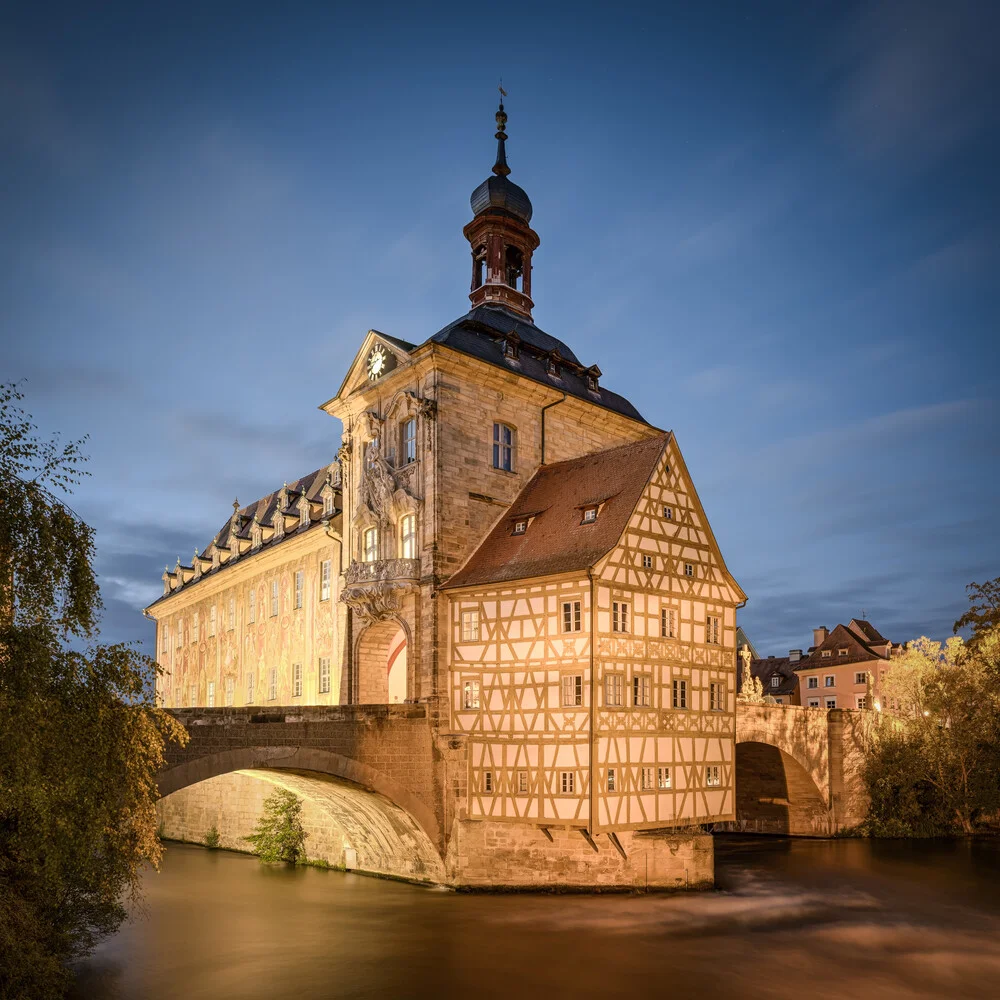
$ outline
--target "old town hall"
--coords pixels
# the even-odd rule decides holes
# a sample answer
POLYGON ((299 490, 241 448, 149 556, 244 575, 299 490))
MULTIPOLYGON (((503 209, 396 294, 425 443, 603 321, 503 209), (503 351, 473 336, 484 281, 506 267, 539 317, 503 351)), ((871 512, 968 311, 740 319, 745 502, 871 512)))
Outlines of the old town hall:
POLYGON ((322 408, 343 425, 337 459, 245 507, 237 504, 207 546, 163 574, 163 595, 146 612, 157 624, 158 692, 167 708, 423 705, 434 737, 429 761, 448 852, 446 881, 460 886, 475 867, 521 867, 496 879, 514 884, 585 882, 601 836, 614 847, 596 880, 617 884, 639 837, 643 838, 647 881, 667 885, 702 877, 673 860, 680 831, 734 816, 735 612, 746 598, 726 567, 674 436, 649 423, 630 402, 603 385, 601 371, 533 323, 533 256, 540 245, 527 193, 509 179, 503 104, 496 115, 497 157, 490 176, 471 193, 471 311, 416 344, 371 329, 339 387, 322 408), (559 842, 563 859, 545 852, 559 842))

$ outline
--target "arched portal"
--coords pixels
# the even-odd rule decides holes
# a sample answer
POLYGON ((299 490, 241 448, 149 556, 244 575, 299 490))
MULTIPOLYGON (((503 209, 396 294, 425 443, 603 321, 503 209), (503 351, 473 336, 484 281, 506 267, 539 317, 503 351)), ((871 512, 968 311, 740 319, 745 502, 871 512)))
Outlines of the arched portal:
POLYGON ((758 742, 744 742, 736 745, 736 828, 745 832, 808 836, 828 836, 831 831, 831 818, 822 794, 805 768, 792 756, 774 745, 758 742))
POLYGON ((408 641, 406 631, 397 619, 388 619, 368 627, 360 636, 356 647, 355 664, 355 675, 356 681, 354 701, 359 704, 380 704, 403 703, 409 696, 408 666, 408 641))

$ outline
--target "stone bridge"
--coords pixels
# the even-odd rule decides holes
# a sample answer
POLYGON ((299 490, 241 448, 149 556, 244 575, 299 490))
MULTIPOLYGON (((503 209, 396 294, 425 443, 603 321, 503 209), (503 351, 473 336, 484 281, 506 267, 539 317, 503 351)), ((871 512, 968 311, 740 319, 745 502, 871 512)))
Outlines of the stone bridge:
POLYGON ((220 833, 222 846, 246 850, 245 834, 252 831, 267 796, 278 786, 294 791, 302 802, 307 855, 364 871, 445 882, 445 798, 442 787, 453 752, 436 748, 425 706, 404 704, 295 708, 198 708, 169 710, 191 735, 187 747, 168 746, 166 765, 159 775, 159 819, 167 836, 201 843, 212 826, 220 833))
MULTIPOLYGON (((168 746, 166 765, 159 775, 159 818, 166 836, 201 843, 214 826, 224 847, 247 850, 244 836, 252 831, 267 797, 276 785, 293 791, 301 801, 309 857, 354 869, 440 883, 454 883, 460 846, 448 841, 455 819, 455 803, 466 778, 463 746, 435 738, 425 706, 403 704, 286 708, 202 708, 170 710, 191 735, 187 747, 168 746)), ((858 775, 863 731, 873 713, 777 706, 738 706, 736 734, 736 822, 717 826, 743 832, 827 836, 857 824, 865 814, 866 800, 858 775)))
POLYGON ((860 775, 864 731, 877 720, 876 713, 835 709, 828 710, 779 705, 737 705, 736 750, 736 822, 725 827, 742 832, 775 833, 802 836, 829 836, 859 824, 867 812, 867 798, 860 775))

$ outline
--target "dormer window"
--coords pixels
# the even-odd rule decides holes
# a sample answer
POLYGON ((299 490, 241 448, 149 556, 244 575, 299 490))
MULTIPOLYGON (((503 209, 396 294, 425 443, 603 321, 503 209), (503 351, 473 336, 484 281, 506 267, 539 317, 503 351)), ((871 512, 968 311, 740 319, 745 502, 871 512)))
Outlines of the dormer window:
POLYGON ((593 393, 599 393, 599 387, 598 380, 601 373, 597 366, 593 365, 585 372, 586 383, 587 389, 593 393))
POLYGON ((517 535, 521 535, 525 534, 528 524, 527 519, 518 519, 514 523, 512 534, 517 535))
POLYGON ((833 651, 829 650, 824 650, 822 651, 821 652, 821 656, 825 658, 826 657, 831 657, 833 651))
POLYGON ((598 515, 598 508, 596 505, 583 508, 582 517, 582 523, 585 524, 596 522, 598 515))
POLYGON ((847 656, 849 652, 848 648, 841 648, 839 649, 838 650, 838 655, 841 656, 847 656))
POLYGON ((506 338, 503 342, 503 351, 504 357, 513 360, 517 360, 519 353, 519 347, 517 341, 511 338, 506 338))
POLYGON ((592 375, 588 374, 586 378, 587 386, 588 390, 592 392, 598 392, 598 381, 596 377, 592 375))
POLYGON ((324 516, 332 516, 334 509, 334 499, 332 493, 328 493, 324 498, 324 507, 323 505, 324 516))
POLYGON ((780 676, 776 675, 773 675, 770 680, 771 686, 775 688, 780 686, 781 680, 780 676))
POLYGON ((547 362, 547 372, 550 376, 559 377, 559 369, 558 360, 555 355, 549 355, 547 362))

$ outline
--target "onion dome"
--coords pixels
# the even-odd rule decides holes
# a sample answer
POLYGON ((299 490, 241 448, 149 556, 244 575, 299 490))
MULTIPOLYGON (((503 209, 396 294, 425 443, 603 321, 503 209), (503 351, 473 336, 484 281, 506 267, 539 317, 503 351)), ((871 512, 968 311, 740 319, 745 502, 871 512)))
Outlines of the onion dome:
POLYGON ((470 203, 473 214, 477 216, 490 208, 500 209, 526 223, 530 222, 532 215, 532 205, 525 191, 519 186, 508 180, 510 169, 506 161, 505 146, 506 134, 504 130, 507 120, 502 101, 496 114, 497 131, 495 136, 498 141, 497 159, 492 169, 494 175, 486 180, 475 189, 471 196, 470 203))

